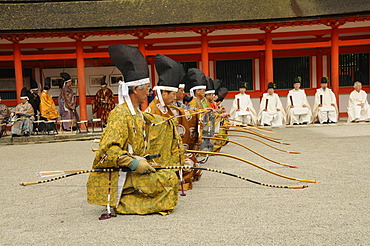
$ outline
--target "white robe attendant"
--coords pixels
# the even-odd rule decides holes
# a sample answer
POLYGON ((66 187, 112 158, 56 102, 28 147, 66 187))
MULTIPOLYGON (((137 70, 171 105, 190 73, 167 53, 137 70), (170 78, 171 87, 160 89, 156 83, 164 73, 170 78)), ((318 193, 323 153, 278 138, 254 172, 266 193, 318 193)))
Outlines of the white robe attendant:
POLYGON ((238 93, 240 94, 235 95, 235 99, 234 99, 230 113, 231 117, 244 123, 255 125, 257 124, 257 115, 250 98, 250 95, 244 94, 238 93))
POLYGON ((367 98, 367 94, 365 91, 361 90, 358 92, 355 90, 350 93, 349 99, 348 112, 348 122, 357 121, 370 121, 370 107, 367 98), (360 106, 361 103, 364 103, 363 107, 360 106))
POLYGON ((332 122, 337 122, 338 118, 338 107, 337 107, 335 94, 333 93, 331 89, 327 88, 326 89, 320 88, 321 89, 317 89, 315 96, 315 103, 313 109, 313 122, 315 122, 317 117, 319 119, 318 120, 321 124, 325 122, 331 121, 332 122), (322 107, 319 107, 321 98, 322 95, 322 107), (333 104, 334 106, 331 105, 333 104))
POLYGON ((258 121, 260 125, 267 125, 275 127, 281 126, 285 124, 285 112, 280 99, 278 95, 275 92, 271 95, 267 94, 269 93, 264 93, 261 101, 260 106, 258 117, 258 121), (266 107, 267 98, 268 99, 267 108, 266 112, 264 110, 266 107))
POLYGON ((307 98, 304 90, 300 89, 296 90, 294 89, 289 91, 287 98, 286 108, 287 116, 287 124, 293 125, 294 124, 300 124, 304 123, 308 124, 311 122, 312 114, 310 106, 307 100, 307 98), (291 107, 292 103, 293 101, 293 107, 291 107))

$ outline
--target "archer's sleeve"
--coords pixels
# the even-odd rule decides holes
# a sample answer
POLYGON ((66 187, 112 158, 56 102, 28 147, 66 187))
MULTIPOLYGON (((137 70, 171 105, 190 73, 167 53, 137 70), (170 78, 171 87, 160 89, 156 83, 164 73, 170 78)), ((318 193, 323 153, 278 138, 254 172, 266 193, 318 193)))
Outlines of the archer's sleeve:
POLYGON ((119 156, 126 155, 130 156, 125 148, 128 142, 128 123, 125 119, 124 111, 120 108, 115 108, 110 114, 108 119, 108 123, 101 138, 101 139, 98 151, 94 160, 93 168, 97 168, 118 167, 117 163, 117 159, 119 156))

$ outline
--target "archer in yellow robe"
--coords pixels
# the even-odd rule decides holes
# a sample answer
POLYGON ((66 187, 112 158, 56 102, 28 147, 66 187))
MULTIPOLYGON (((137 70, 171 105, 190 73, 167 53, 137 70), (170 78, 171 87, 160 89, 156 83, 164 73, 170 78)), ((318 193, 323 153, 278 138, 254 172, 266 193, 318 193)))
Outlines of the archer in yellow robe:
MULTIPOLYGON (((145 111, 153 114, 162 116, 168 118, 173 116, 182 115, 187 115, 187 116, 175 118, 172 120, 175 124, 178 135, 181 139, 185 149, 195 149, 198 143, 198 134, 197 130, 198 126, 198 114, 190 115, 194 111, 181 108, 170 105, 162 106, 159 100, 156 97, 149 105, 145 111)), ((186 191, 192 189, 192 182, 199 179, 201 175, 201 171, 193 171, 183 171, 183 178, 186 184, 183 184, 183 187, 186 191)), ((191 158, 191 161, 187 157, 187 161, 197 163, 196 158, 191 158)))
POLYGON ((200 109, 203 109, 204 107, 201 100, 194 96, 192 100, 190 101, 189 106, 192 107, 200 109))
MULTIPOLYGON (((111 112, 108 119, 108 123, 101 138, 100 144, 93 163, 93 168, 105 168, 118 167, 117 160, 118 156, 126 155, 130 157, 161 153, 161 157, 156 159, 155 162, 163 166, 178 166, 184 164, 184 151, 181 142, 171 121, 157 125, 153 125, 153 123, 162 122, 165 118, 158 116, 141 112, 136 108, 136 115, 132 115, 126 104, 121 104, 114 108, 111 112)), ((90 174, 87 185, 87 198, 89 203, 106 206, 108 202, 112 208, 113 206, 117 213, 126 214, 146 214, 171 211, 175 207, 178 201, 178 179, 174 171, 166 170, 161 170, 154 173, 146 174, 141 175, 131 171, 126 173, 117 172, 107 173, 109 172, 93 173, 90 174), (110 188, 110 202, 108 198, 108 188, 110 188)))

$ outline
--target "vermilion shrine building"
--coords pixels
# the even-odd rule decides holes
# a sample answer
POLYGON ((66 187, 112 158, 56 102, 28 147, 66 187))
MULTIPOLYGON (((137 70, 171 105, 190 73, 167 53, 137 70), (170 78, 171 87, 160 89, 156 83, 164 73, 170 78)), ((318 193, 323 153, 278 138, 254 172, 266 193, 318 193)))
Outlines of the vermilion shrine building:
MULTIPOLYGON (((357 80, 361 81, 366 92, 370 92, 369 77, 370 65, 369 61, 370 45, 370 0, 349 1, 325 0, 267 0, 263 1, 237 0, 209 0, 205 1, 183 0, 145 0, 79 1, 6 1, 0 1, 0 95, 7 106, 15 106, 19 98, 20 91, 23 86, 29 87, 30 78, 36 79, 41 89, 44 78, 50 76, 56 83, 60 72, 68 72, 74 79, 74 87, 79 97, 81 121, 91 118, 90 96, 94 95, 99 88, 101 78, 105 75, 109 86, 117 94, 117 81, 121 75, 118 69, 113 66, 107 51, 108 46, 114 44, 126 44, 138 47, 146 57, 150 65, 151 77, 154 86, 157 77, 153 63, 155 54, 163 54, 183 63, 186 68, 198 67, 208 76, 221 79, 230 92, 227 98, 232 98, 237 92, 239 82, 244 81, 248 83, 248 91, 257 109, 260 96, 265 92, 268 82, 273 81, 277 86, 276 92, 284 99, 292 85, 295 77, 302 76, 302 85, 312 105, 314 94, 322 76, 329 76, 330 85, 337 97, 341 114, 345 117, 349 94, 353 89, 353 82, 357 80)), ((55 97, 60 93, 55 82, 51 92, 55 97)), ((226 100, 225 104, 229 105, 231 100, 226 100)))

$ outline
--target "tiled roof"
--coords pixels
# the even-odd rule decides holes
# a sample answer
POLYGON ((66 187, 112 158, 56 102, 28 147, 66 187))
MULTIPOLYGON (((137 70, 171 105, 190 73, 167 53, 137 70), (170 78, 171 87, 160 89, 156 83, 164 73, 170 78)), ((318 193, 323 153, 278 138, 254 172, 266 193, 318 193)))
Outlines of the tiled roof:
POLYGON ((266 21, 272 21, 302 19, 316 19, 324 17, 370 15, 370 0, 263 0, 257 1, 253 0, 116 0, 94 1, 52 1, 33 3, 23 3, 19 1, 12 2, 12 0, 0 0, 0 32, 18 31, 53 30, 80 30, 87 29, 120 28, 156 27, 211 24, 224 23, 258 23, 266 21))

